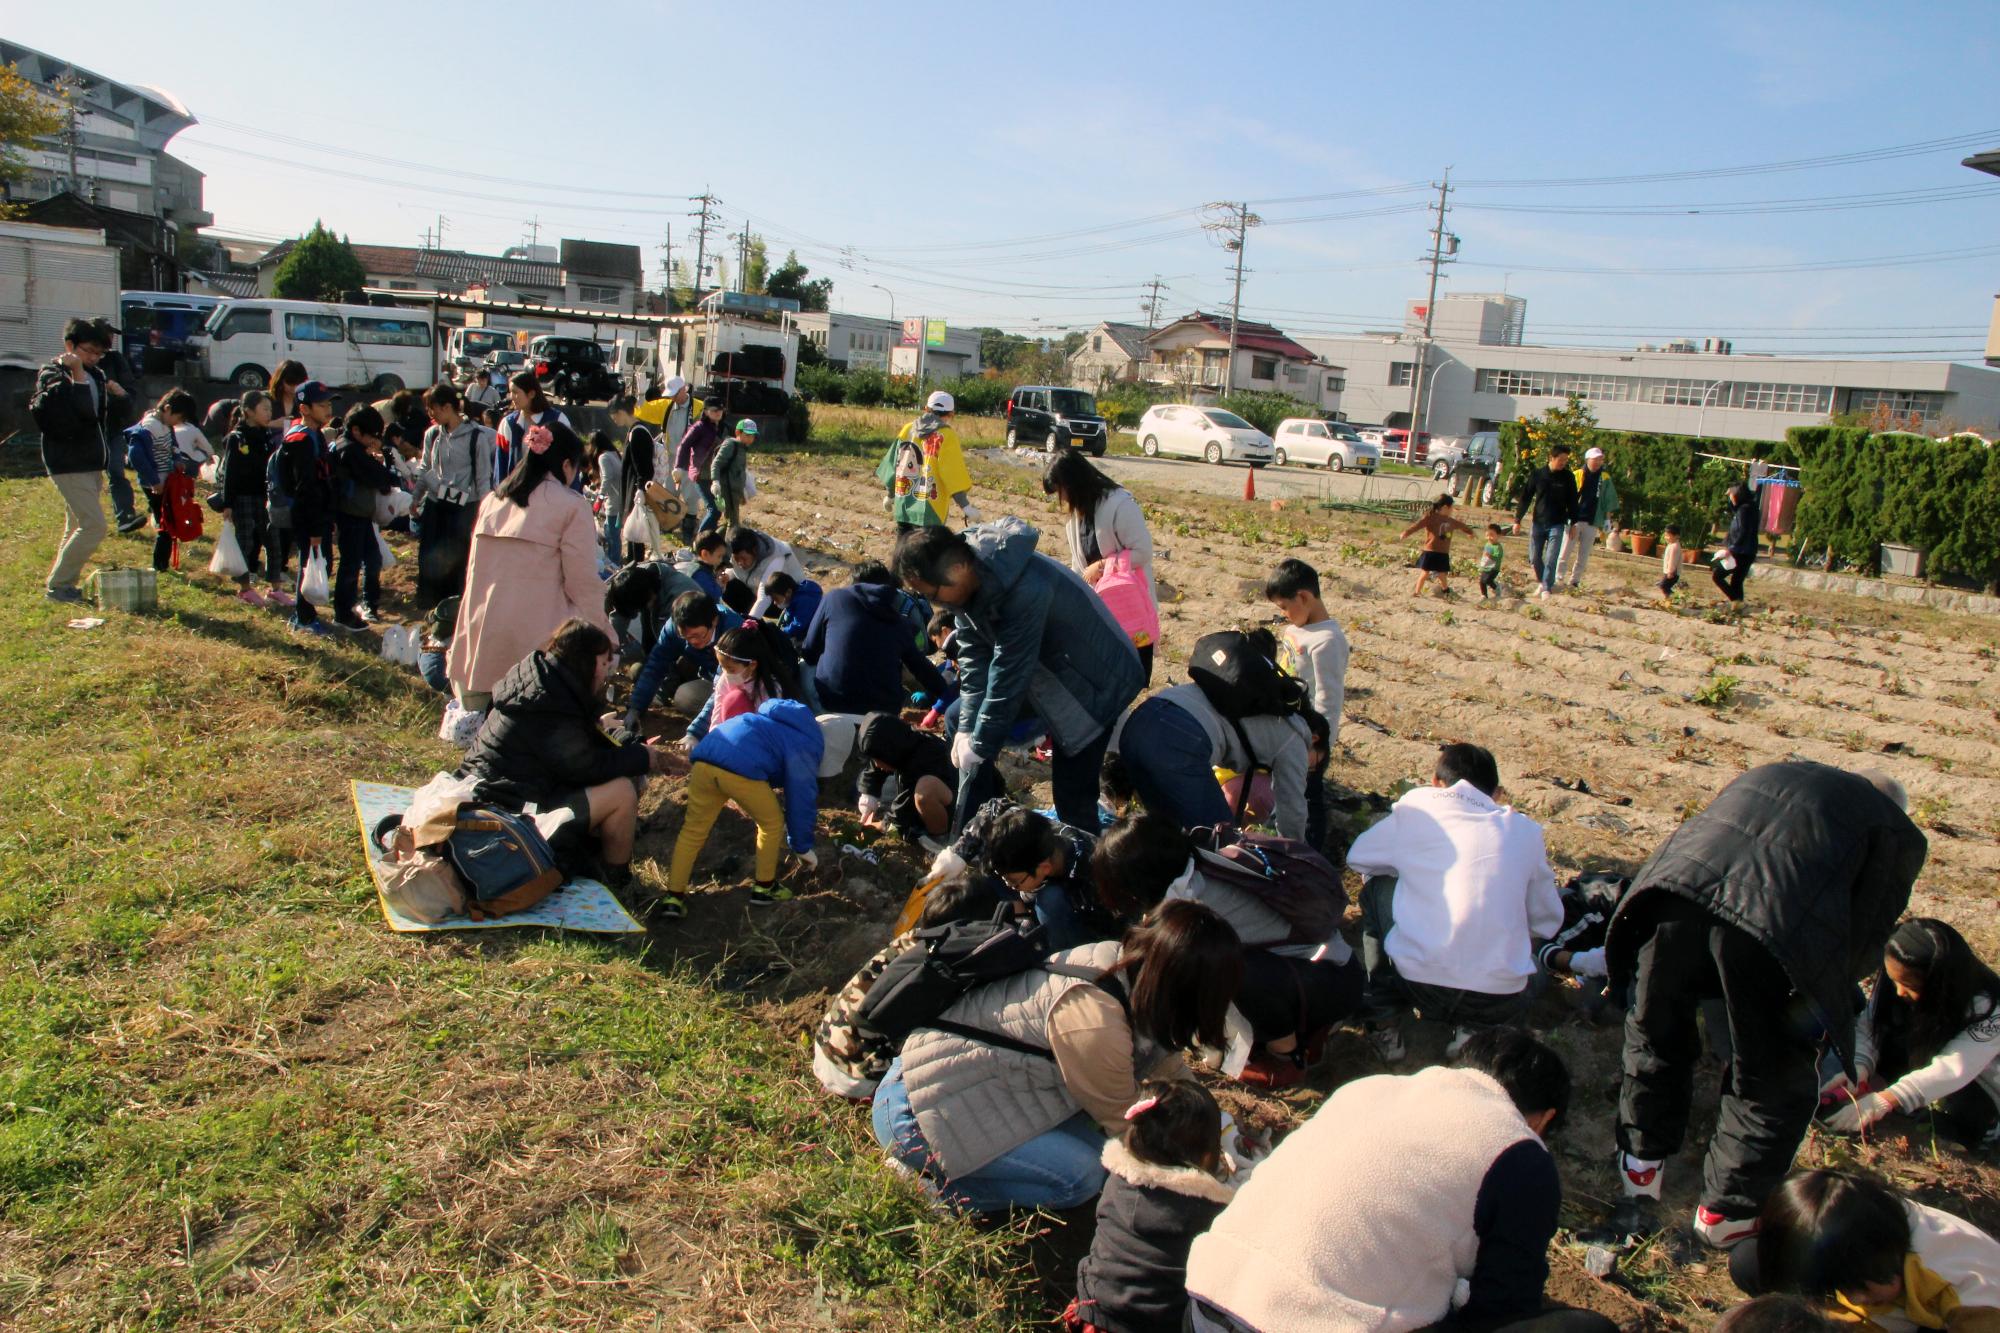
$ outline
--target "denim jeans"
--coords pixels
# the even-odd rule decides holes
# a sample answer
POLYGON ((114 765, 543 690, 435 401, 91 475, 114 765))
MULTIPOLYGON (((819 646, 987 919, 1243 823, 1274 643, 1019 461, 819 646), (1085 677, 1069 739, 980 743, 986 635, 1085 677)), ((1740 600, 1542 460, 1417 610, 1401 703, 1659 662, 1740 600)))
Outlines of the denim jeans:
POLYGON ((1556 580, 1560 551, 1567 525, 1545 525, 1532 523, 1530 535, 1530 561, 1535 574, 1543 589, 1553 591, 1556 580))
POLYGON ((904 1083, 901 1058, 894 1061, 875 1092, 872 1110, 874 1134, 891 1156, 922 1175, 927 1187, 949 1202, 977 1213, 996 1213, 1012 1208, 1071 1208, 1089 1201, 1101 1192, 1107 1175, 1100 1161, 1106 1138, 1087 1114, 1082 1112, 963 1177, 947 1181, 942 1175, 922 1135, 904 1083))
POLYGON ((121 525, 131 525, 140 517, 136 508, 136 495, 124 467, 122 439, 115 439, 106 452, 106 471, 114 521, 121 525))
POLYGON ((1029 899, 1037 922, 1043 927, 1051 951, 1063 951, 1093 942, 1096 938, 1083 922, 1068 890, 1064 885, 1050 883, 1042 885, 1029 899))
POLYGON ((697 530, 698 534, 716 530, 721 518, 721 508, 708 482, 704 479, 693 483, 701 499, 702 511, 697 530))
POLYGON ((378 608, 380 599, 381 550, 372 520, 342 513, 335 516, 338 545, 338 560, 333 589, 333 608, 336 618, 354 617, 357 590, 371 612, 378 608))
POLYGON ((1234 815, 1214 776, 1212 743, 1205 729, 1191 713, 1168 700, 1156 696, 1140 704, 1127 721, 1121 736, 1121 752, 1138 796, 1148 811, 1167 816, 1184 828, 1209 827, 1232 822, 1234 815))

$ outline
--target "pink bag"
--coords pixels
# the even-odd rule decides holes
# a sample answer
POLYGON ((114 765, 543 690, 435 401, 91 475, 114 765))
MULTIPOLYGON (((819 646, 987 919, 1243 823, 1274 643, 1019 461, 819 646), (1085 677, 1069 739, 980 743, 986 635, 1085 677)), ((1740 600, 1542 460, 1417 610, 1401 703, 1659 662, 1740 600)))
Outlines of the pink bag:
POLYGON ((1121 627, 1130 635, 1135 646, 1142 648, 1157 642, 1160 634, 1159 614, 1152 597, 1145 574, 1134 566, 1130 551, 1119 551, 1104 560, 1101 575, 1094 588, 1121 627))

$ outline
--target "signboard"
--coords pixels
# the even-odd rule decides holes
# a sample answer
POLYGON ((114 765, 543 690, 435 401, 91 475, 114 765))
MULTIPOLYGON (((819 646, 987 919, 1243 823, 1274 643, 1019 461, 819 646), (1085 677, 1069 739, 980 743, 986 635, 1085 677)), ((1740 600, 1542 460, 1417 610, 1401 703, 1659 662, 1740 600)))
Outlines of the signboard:
POLYGON ((914 347, 900 346, 890 349, 889 364, 889 373, 894 376, 914 378, 918 373, 919 350, 914 347))
POLYGON ((725 291, 720 294, 720 306, 723 311, 735 313, 766 314, 797 312, 801 309, 800 301, 793 298, 780 298, 734 291, 725 291))
POLYGON ((912 317, 901 321, 901 330, 900 345, 906 347, 917 347, 923 342, 926 321, 921 317, 912 317))
POLYGON ((941 348, 945 345, 947 333, 947 326, 944 320, 933 319, 925 321, 925 332, 924 339, 926 347, 935 348, 941 348))

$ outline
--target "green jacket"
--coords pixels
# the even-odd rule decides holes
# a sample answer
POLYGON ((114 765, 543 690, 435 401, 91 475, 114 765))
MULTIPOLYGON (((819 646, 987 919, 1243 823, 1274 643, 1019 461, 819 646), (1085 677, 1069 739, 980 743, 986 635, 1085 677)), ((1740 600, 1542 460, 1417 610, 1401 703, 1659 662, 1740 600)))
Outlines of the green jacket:
MULTIPOLYGON (((1599 473, 1595 513, 1587 518, 1579 512, 1575 521, 1586 521, 1601 531, 1606 529, 1609 521, 1615 514, 1618 501, 1618 493, 1608 467, 1599 473)), ((1583 484, 1584 469, 1576 468, 1572 470, 1580 490, 1583 484)))
POLYGON ((710 465, 710 485, 720 506, 730 509, 740 509, 746 498, 748 449, 732 436, 720 445, 710 465))

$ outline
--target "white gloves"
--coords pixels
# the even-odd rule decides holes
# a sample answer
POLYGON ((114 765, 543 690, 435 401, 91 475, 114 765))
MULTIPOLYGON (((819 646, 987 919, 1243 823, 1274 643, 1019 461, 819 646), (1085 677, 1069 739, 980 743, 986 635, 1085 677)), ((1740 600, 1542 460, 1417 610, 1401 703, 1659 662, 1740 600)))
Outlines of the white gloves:
POLYGON ((927 877, 933 880, 952 878, 964 873, 968 868, 967 864, 953 847, 947 846, 936 855, 929 869, 927 877))
POLYGON ((980 761, 973 748, 973 744, 969 731, 961 729, 954 738, 951 746, 950 755, 953 766, 962 773, 972 771, 980 761))
POLYGON ((964 520, 968 525, 980 523, 983 519, 983 513, 974 505, 968 502, 961 506, 961 510, 964 520))
POLYGON ((864 793, 859 796, 857 802, 857 808, 859 816, 864 822, 873 819, 881 807, 881 802, 878 797, 864 793))
POLYGON ((799 860, 810 869, 818 869, 818 858, 816 850, 808 850, 797 854, 799 860))
POLYGON ((1827 1117, 1824 1122, 1828 1129, 1842 1133, 1860 1133, 1868 1130, 1885 1118, 1901 1109, 1897 1100, 1887 1092, 1867 1094, 1850 1102, 1827 1117))

